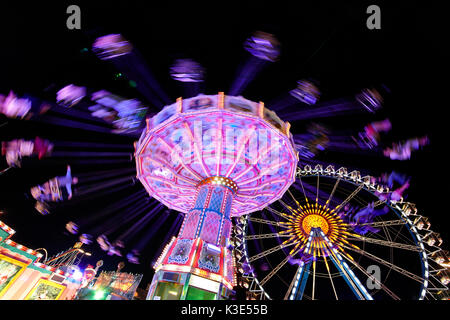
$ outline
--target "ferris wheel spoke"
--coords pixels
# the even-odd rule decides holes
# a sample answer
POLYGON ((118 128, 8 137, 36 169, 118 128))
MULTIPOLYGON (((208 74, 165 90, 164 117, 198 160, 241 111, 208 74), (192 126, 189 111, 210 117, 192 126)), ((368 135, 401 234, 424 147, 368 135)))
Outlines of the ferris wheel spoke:
POLYGON ((378 239, 352 234, 348 235, 354 240, 362 241, 374 244, 376 244, 384 246, 397 248, 402 249, 419 252, 423 250, 421 248, 414 245, 405 244, 396 242, 378 239))
POLYGON ((262 286, 268 282, 284 265, 288 262, 291 257, 292 256, 296 254, 299 250, 292 255, 288 255, 267 275, 261 280, 260 285, 262 286))
MULTIPOLYGON (((417 246, 411 239, 400 233, 402 230, 396 230, 391 227, 382 227, 383 232, 371 233, 366 237, 367 243, 372 243, 382 245, 393 248, 402 249, 419 252, 421 251, 417 246), (394 245, 398 243, 398 247, 394 245), (392 245, 388 244, 391 243, 392 245)), ((359 235, 351 235, 354 236, 359 237, 359 235)), ((357 240, 356 238, 352 240, 357 240)))
POLYGON ((372 227, 384 227, 396 225, 405 225, 406 223, 406 221, 400 219, 398 220, 392 220, 380 221, 376 221, 360 224, 360 226, 366 226, 368 225, 372 227))
MULTIPOLYGON (((320 176, 321 175, 317 174, 316 192, 316 201, 315 199, 316 204, 318 204, 319 194, 319 184, 320 176)), ((314 298, 314 295, 313 296, 314 298)))
POLYGON ((330 270, 327 260, 326 256, 324 254, 324 260, 325 264, 328 274, 332 287, 336 300, 339 300, 338 297, 334 284, 330 271, 330 270))
POLYGON ((385 233, 386 237, 382 237, 382 236, 376 233, 374 235, 388 241, 394 242, 399 240, 403 242, 405 244, 414 246, 416 245, 414 241, 409 237, 405 236, 402 232, 403 228, 407 226, 406 221, 404 224, 400 224, 399 223, 400 227, 399 229, 391 225, 383 226, 383 229, 385 233))
POLYGON ((328 206, 332 199, 339 183, 341 179, 340 176, 336 181, 333 188, 332 193, 331 191, 330 195, 325 204, 325 208, 328 208, 328 206))
POLYGON ((299 202, 298 201, 293 195, 289 189, 287 191, 288 195, 289 194, 292 199, 296 204, 299 208, 301 207, 299 202))
POLYGON ((319 246, 320 250, 320 251, 322 254, 327 271, 331 284, 336 300, 339 300, 338 297, 336 290, 331 274, 327 259, 327 254, 329 254, 329 251, 326 246, 325 243, 321 242, 319 246))
POLYGON ((293 208, 287 204, 282 200, 280 199, 279 201, 288 211, 294 215, 296 214, 293 208))
POLYGON ((284 297, 283 300, 288 300, 290 294, 291 294, 293 287, 296 282, 296 273, 295 273, 289 286, 287 291, 286 292, 284 297))
POLYGON ((361 185, 359 185, 357 189, 352 192, 342 203, 335 207, 336 208, 331 211, 335 211, 339 210, 342 207, 346 205, 352 198, 356 196, 363 187, 362 183, 361 185))
POLYGON ((288 238, 292 237, 292 236, 288 234, 272 233, 268 233, 266 234, 261 234, 245 236, 245 240, 255 240, 271 238, 284 237, 288 237, 288 238))
POLYGON ((249 217, 248 220, 254 222, 266 224, 271 225, 277 226, 279 227, 288 228, 288 226, 286 226, 279 222, 263 219, 259 218, 249 217))
POLYGON ((314 300, 315 300, 315 290, 316 274, 316 260, 314 259, 312 263, 313 271, 313 277, 312 288, 312 292, 311 299, 314 300))
POLYGON ((373 279, 375 283, 379 285, 381 289, 382 289, 395 300, 401 300, 399 297, 388 288, 380 281, 375 277, 374 277, 367 272, 364 268, 355 261, 351 259, 344 255, 344 258, 351 263, 357 268, 364 274, 369 278, 373 279))
MULTIPOLYGON (((347 284, 351 287, 354 294, 360 300, 373 300, 373 297, 368 293, 367 289, 363 286, 361 282, 358 278, 345 262, 342 258, 342 256, 333 246, 325 236, 326 245, 325 249, 329 254, 331 260, 339 270, 342 276, 345 277, 347 284)), ((345 247, 342 244, 339 248, 345 256, 346 254, 341 247, 345 247)))
POLYGON ((402 240, 404 244, 416 245, 416 244, 411 238, 406 236, 403 234, 402 233, 402 228, 405 226, 400 226, 402 227, 398 230, 393 229, 395 228, 389 227, 385 227, 386 230, 389 237, 389 239, 387 240, 393 241, 397 241, 402 240), (394 236, 392 239, 391 232, 395 235, 394 236))
POLYGON ((268 206, 264 209, 266 209, 271 212, 279 216, 280 217, 289 221, 291 221, 291 217, 288 215, 282 212, 280 212, 274 209, 269 206, 268 206))
POLYGON ((385 201, 387 200, 378 200, 374 202, 374 208, 379 206, 387 202, 385 201))
POLYGON ((344 245, 341 246, 345 248, 351 250, 369 258, 386 266, 409 278, 418 282, 423 283, 424 279, 423 278, 404 269, 396 265, 363 250, 344 245))
POLYGON ((277 246, 266 250, 256 255, 249 258, 248 261, 251 262, 252 262, 270 254, 277 251, 287 247, 291 246, 295 244, 300 241, 296 241, 298 242, 293 242, 285 244, 283 243, 277 246))
POLYGON ((301 178, 302 177, 298 176, 299 181, 301 186, 301 188, 303 192, 306 203, 310 202, 308 201, 308 197, 306 195, 305 189, 301 178))

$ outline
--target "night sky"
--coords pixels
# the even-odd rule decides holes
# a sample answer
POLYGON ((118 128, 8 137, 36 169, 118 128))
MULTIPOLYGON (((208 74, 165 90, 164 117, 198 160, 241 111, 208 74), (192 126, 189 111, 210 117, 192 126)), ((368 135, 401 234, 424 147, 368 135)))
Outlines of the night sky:
MULTIPOLYGON (((410 161, 393 161, 376 154, 370 156, 340 152, 327 152, 319 156, 320 161, 341 164, 375 176, 387 171, 396 170, 406 173, 412 178, 407 200, 416 203, 421 214, 430 217, 433 230, 440 232, 448 249, 447 207, 449 187, 443 183, 447 178, 447 145, 446 100, 439 101, 438 96, 443 89, 440 75, 442 67, 443 10, 429 2, 425 7, 406 2, 385 3, 353 1, 339 2, 297 1, 293 4, 267 6, 255 1, 251 3, 195 6, 185 2, 181 4, 151 5, 148 1, 115 3, 105 2, 64 2, 52 4, 1 5, 0 93, 6 94, 12 89, 19 95, 28 94, 54 102, 56 90, 70 83, 96 89, 104 89, 123 96, 145 100, 136 89, 129 85, 127 79, 115 77, 117 70, 94 55, 90 49, 94 38, 109 33, 120 33, 139 50, 161 86, 173 100, 182 95, 181 86, 169 77, 169 67, 176 58, 192 58, 207 69, 203 93, 212 94, 229 89, 239 67, 249 56, 241 44, 257 29, 274 34, 281 43, 280 60, 267 66, 245 90, 243 96, 249 100, 269 102, 294 88, 298 79, 311 78, 318 80, 322 101, 351 97, 365 87, 382 86, 387 89, 384 108, 378 114, 349 117, 336 117, 322 121, 335 130, 362 129, 367 122, 390 117, 394 128, 385 139, 390 142, 427 134, 432 142, 424 150, 414 153, 410 161), (382 11, 382 30, 367 30, 365 10, 369 4, 378 4, 382 11), (81 9, 81 30, 67 30, 66 25, 68 4, 78 4, 81 9)), ((143 189, 139 182, 124 190, 91 198, 80 197, 58 205, 49 216, 42 216, 34 210, 32 199, 25 194, 30 187, 65 173, 66 164, 71 164, 73 175, 80 175, 80 189, 86 176, 104 170, 135 168, 134 159, 117 163, 80 163, 70 158, 49 158, 40 161, 29 159, 23 162, 22 168, 15 168, 0 176, 2 220, 16 231, 13 240, 31 248, 45 247, 50 255, 69 248, 77 241, 77 237, 69 234, 64 227, 67 222, 80 216, 92 215, 114 202, 143 189)), ((131 146, 124 149, 132 155, 135 138, 9 119, 0 129, 1 140, 39 136, 52 140, 93 142, 131 146)), ((145 274, 141 287, 145 288, 153 273, 151 266, 160 252, 163 239, 178 214, 172 211, 166 223, 158 231, 149 227, 144 232, 154 232, 154 236, 148 244, 140 266, 127 263, 123 271, 145 274)), ((95 243, 87 248, 94 255, 83 264, 104 260, 104 270, 114 270, 124 258, 107 256, 95 243)), ((292 122, 292 133, 300 133, 305 123, 292 122)))

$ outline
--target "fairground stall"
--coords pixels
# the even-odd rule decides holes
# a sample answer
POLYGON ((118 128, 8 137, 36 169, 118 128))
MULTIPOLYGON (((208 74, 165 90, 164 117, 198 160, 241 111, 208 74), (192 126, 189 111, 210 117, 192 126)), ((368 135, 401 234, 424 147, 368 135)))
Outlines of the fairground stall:
POLYGON ((59 268, 44 264, 39 262, 43 255, 42 254, 15 242, 10 239, 15 231, 0 221, 0 300, 72 300, 75 296, 81 285, 81 279, 77 278, 77 274, 63 268, 59 268))

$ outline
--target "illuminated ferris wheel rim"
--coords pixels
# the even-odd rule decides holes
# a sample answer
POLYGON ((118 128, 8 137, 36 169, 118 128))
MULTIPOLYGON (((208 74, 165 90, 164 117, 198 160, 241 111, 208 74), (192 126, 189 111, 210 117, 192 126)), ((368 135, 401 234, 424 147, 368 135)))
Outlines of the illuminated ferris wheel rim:
MULTIPOLYGON (((437 289, 429 287, 430 281, 430 276, 437 279, 433 274, 436 270, 430 270, 430 261, 435 261, 430 258, 443 250, 438 246, 428 243, 429 249, 425 247, 424 242, 429 235, 434 233, 428 227, 429 233, 423 236, 418 231, 423 229, 415 226, 417 221, 427 220, 427 218, 417 214, 417 210, 414 203, 405 202, 402 197, 399 201, 390 200, 384 203, 401 219, 408 230, 417 248, 417 252, 420 256, 422 273, 421 282, 421 286, 419 300, 425 299, 427 293, 435 298, 434 293, 430 290, 448 291, 448 287, 439 280, 439 284, 444 286, 437 289), (414 218, 412 222, 410 216, 414 218)), ((331 164, 324 169, 322 165, 316 165, 313 169, 310 165, 306 165, 302 168, 297 166, 296 176, 301 179, 303 177, 323 176, 324 177, 343 180, 369 192, 373 195, 377 192, 382 193, 389 192, 389 188, 385 186, 377 184, 373 182, 373 177, 369 176, 362 177, 358 171, 349 172, 344 166, 336 170, 331 164)), ((264 290, 263 286, 265 282, 261 284, 265 279, 260 282, 251 269, 246 277, 251 283, 248 289, 263 298, 271 299, 268 293, 264 290)), ((240 217, 244 223, 244 229, 241 235, 243 246, 243 258, 238 259, 238 267, 246 263, 250 265, 248 252, 245 234, 247 230, 249 216, 240 217)))

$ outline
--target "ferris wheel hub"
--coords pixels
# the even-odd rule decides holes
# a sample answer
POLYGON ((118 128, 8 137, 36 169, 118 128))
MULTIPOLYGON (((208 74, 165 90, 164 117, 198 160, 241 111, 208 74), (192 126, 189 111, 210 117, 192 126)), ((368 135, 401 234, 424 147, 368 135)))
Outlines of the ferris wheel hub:
POLYGON ((310 214, 305 217, 302 221, 302 227, 305 233, 309 234, 310 233, 312 228, 319 228, 325 233, 323 234, 327 234, 329 230, 329 225, 327 220, 322 216, 318 214, 310 214))

